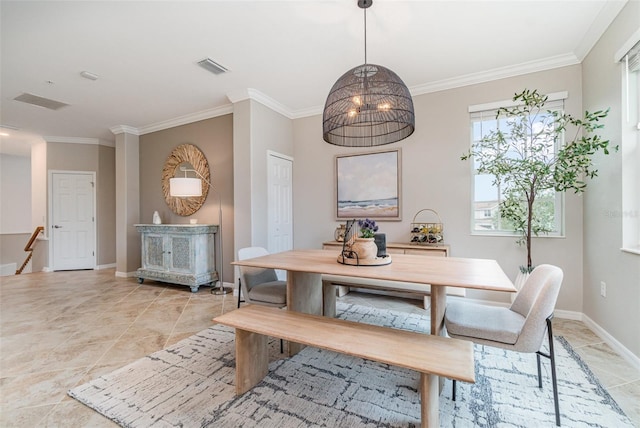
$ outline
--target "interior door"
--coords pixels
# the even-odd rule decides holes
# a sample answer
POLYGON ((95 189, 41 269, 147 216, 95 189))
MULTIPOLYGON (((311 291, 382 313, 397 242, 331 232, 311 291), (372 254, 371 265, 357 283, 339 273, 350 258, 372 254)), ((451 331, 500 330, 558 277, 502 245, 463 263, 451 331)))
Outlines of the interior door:
POLYGON ((293 248, 293 233, 292 218, 293 214, 292 203, 292 175, 293 159, 284 155, 279 154, 272 152, 268 152, 268 249, 270 253, 280 252, 289 250, 293 248))
POLYGON ((51 230, 53 270, 68 270, 91 269, 96 267, 95 246, 95 173, 89 172, 52 172, 51 177, 52 184, 51 191, 51 230))

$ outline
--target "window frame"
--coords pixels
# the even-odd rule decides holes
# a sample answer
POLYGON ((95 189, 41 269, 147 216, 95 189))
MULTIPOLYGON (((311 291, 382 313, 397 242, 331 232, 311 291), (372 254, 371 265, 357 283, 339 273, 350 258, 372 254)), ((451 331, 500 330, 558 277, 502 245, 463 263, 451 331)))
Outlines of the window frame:
MULTIPOLYGON (((469 106, 469 118, 470 146, 476 143, 474 132, 474 123, 490 120, 496 121, 496 128, 501 127, 496 118, 498 108, 505 108, 514 107, 521 104, 510 100, 501 101, 469 106)), ((518 237, 522 234, 514 230, 502 229, 476 229, 477 222, 476 213, 476 203, 493 201, 476 201, 476 179, 478 175, 475 161, 471 159, 470 165, 471 179, 471 199, 470 232, 472 236, 487 236, 518 237)), ((554 219, 555 231, 538 235, 533 234, 532 238, 565 238, 565 215, 566 211, 564 192, 555 192, 554 203, 554 219)), ((564 113, 564 100, 569 97, 567 91, 547 94, 546 110, 556 110, 564 113)), ((556 142, 554 149, 555 154, 564 143, 564 135, 561 141, 556 142)), ((496 191, 498 195, 497 203, 501 203, 499 187, 496 191)), ((485 208, 479 209, 484 212, 485 208)))

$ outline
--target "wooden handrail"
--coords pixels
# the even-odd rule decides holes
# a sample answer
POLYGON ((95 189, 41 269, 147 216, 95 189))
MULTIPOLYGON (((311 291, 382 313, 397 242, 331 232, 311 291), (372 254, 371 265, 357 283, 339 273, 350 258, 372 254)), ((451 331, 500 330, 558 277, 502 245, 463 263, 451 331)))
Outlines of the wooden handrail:
POLYGON ((17 275, 21 274, 24 269, 33 256, 33 245, 38 235, 44 230, 44 226, 38 226, 34 231, 24 249, 24 251, 29 253, 26 259, 23 263, 19 269, 17 269, 15 274, 17 275))

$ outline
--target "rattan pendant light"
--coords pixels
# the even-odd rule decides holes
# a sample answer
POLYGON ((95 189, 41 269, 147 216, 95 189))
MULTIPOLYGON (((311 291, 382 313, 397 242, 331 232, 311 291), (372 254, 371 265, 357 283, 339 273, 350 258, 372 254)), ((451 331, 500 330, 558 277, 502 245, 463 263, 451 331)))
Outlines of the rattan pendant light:
POLYGON ((412 134, 415 128, 415 118, 413 104, 409 90, 396 73, 382 66, 367 63, 366 38, 366 9, 372 5, 373 0, 358 0, 358 6, 364 10, 365 63, 350 70, 340 77, 333 86, 327 98, 323 113, 323 139, 330 144, 351 147, 370 147, 393 143, 401 140, 412 134))

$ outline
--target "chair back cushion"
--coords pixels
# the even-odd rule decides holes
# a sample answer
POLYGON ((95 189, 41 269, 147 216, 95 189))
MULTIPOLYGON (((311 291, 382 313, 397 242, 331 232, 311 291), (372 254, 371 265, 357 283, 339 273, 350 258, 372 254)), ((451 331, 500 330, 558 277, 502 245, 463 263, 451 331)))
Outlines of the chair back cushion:
POLYGON ((255 286, 259 284, 267 283, 271 282, 278 281, 277 275, 274 269, 268 269, 245 267, 240 268, 241 273, 241 277, 243 282, 246 286, 249 291, 255 286))
POLYGON ((541 265, 536 267, 528 278, 509 309, 526 318, 515 349, 522 352, 534 352, 538 351, 542 342, 546 328, 546 318, 553 314, 563 277, 563 272, 559 267, 548 265, 541 265))
POLYGON ((265 248, 261 247, 248 247, 242 248, 238 251, 238 260, 244 260, 257 257, 264 256, 269 254, 265 248))

